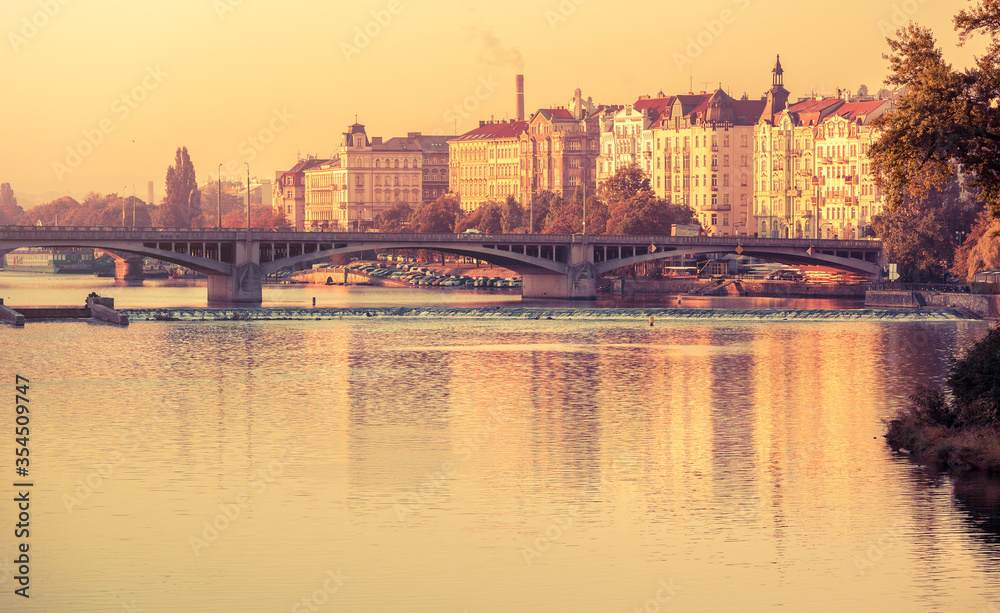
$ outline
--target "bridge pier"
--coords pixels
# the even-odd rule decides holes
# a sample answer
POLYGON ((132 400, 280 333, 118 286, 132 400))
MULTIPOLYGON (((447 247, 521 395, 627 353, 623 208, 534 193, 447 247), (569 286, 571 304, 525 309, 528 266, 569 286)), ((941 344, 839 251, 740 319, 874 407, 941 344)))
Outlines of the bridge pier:
POLYGON ((144 258, 140 256, 129 256, 123 259, 115 259, 115 280, 138 281, 144 280, 144 267, 143 269, 144 258))
POLYGON ((260 264, 251 262, 233 266, 233 275, 208 275, 208 303, 237 303, 250 305, 254 304, 259 305, 262 301, 262 270, 260 264))
POLYGON ((581 242, 573 242, 570 247, 566 274, 534 274, 522 271, 522 299, 571 299, 592 300, 596 298, 597 278, 597 268, 593 261, 593 250, 588 240, 581 242))

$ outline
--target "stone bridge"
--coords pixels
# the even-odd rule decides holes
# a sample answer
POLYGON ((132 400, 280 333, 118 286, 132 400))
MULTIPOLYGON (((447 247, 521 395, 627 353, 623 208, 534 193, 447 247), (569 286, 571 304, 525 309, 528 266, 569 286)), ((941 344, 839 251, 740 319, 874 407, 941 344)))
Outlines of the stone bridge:
POLYGON ((0 254, 20 247, 75 247, 103 249, 122 259, 130 255, 154 258, 190 268, 208 275, 208 298, 211 303, 261 303, 262 277, 281 269, 300 270, 338 254, 350 254, 368 250, 425 249, 472 257, 513 270, 523 276, 523 298, 594 298, 599 275, 624 267, 669 257, 735 253, 791 265, 878 275, 883 267, 882 243, 875 240, 766 239, 741 236, 725 237, 618 236, 521 234, 459 234, 312 232, 216 229, 154 229, 6 226, 0 228, 0 254))

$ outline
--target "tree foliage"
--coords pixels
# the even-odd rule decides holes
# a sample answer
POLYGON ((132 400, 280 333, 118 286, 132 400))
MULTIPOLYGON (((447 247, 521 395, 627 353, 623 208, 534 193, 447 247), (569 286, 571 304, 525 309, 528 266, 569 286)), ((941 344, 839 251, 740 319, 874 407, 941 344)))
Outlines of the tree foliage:
POLYGON ((965 240, 956 250, 952 270, 954 274, 971 282, 978 271, 1000 269, 1000 220, 992 217, 985 209, 980 214, 965 240))
POLYGON ((5 182, 0 185, 0 225, 12 225, 18 223, 24 212, 23 208, 17 205, 17 202, 10 184, 5 182))
POLYGON ((524 232, 523 226, 525 219, 525 215, 524 210, 520 203, 515 199, 513 195, 509 195, 505 201, 501 206, 501 228, 504 233, 524 232))
POLYGON ((620 169, 601 186, 597 196, 606 204, 608 217, 605 234, 636 235, 646 234, 655 235, 669 235, 673 224, 690 224, 694 219, 694 212, 686 205, 668 204, 666 200, 656 197, 651 188, 649 179, 637 165, 633 164, 620 169))
POLYGON ((135 227, 149 227, 153 225, 152 220, 156 207, 149 206, 140 199, 130 196, 123 198, 114 193, 104 195, 91 191, 81 203, 67 196, 39 205, 31 209, 22 216, 20 221, 22 225, 101 226, 118 227, 133 227, 133 206, 135 227))
POLYGON ((160 210, 160 216, 157 223, 162 227, 192 227, 195 220, 201 213, 201 193, 198 188, 195 171, 186 147, 179 147, 176 152, 174 165, 169 166, 166 175, 166 192, 160 210))
POLYGON ((211 182, 200 190, 201 215, 199 220, 201 227, 215 227, 218 223, 218 212, 221 204, 223 227, 245 227, 246 200, 239 196, 239 191, 245 187, 242 183, 223 182, 220 203, 218 182, 211 182), (225 221, 228 217, 235 223, 240 223, 240 226, 226 226, 225 221), (243 218, 242 222, 236 221, 236 215, 229 216, 234 210, 243 218))
POLYGON ((436 200, 423 203, 414 213, 411 222, 420 233, 454 233, 463 215, 458 198, 450 193, 441 196, 436 200))
POLYGON ((413 214, 413 208, 407 203, 399 202, 394 204, 388 209, 376 215, 374 222, 376 228, 382 232, 390 232, 394 233, 404 231, 408 225, 413 214))
POLYGON ((905 92, 897 101, 897 108, 876 120, 875 125, 883 132, 870 151, 872 163, 891 209, 903 205, 906 197, 920 198, 933 189, 945 186, 959 164, 969 174, 971 185, 977 189, 980 199, 990 207, 995 216, 1000 215, 1000 107, 996 104, 1000 90, 1000 46, 998 40, 1000 17, 1000 1, 982 0, 975 7, 960 12, 954 19, 961 45, 978 33, 990 37, 987 53, 977 58, 974 66, 964 70, 955 70, 945 59, 930 30, 912 23, 898 31, 896 39, 887 39, 891 52, 884 57, 889 61, 888 85, 903 88, 905 92))
POLYGON ((502 218, 502 205, 489 199, 462 219, 458 224, 456 229, 459 233, 469 229, 476 229, 484 233, 491 234, 501 233, 503 231, 502 218))
POLYGON ((960 236, 968 233, 975 219, 979 205, 970 199, 962 200, 957 178, 953 175, 949 183, 941 189, 934 187, 930 188, 920 197, 908 194, 903 200, 903 206, 888 209, 873 217, 870 224, 871 228, 883 242, 887 260, 900 266, 901 280, 913 282, 941 281, 946 263, 953 261, 960 236))

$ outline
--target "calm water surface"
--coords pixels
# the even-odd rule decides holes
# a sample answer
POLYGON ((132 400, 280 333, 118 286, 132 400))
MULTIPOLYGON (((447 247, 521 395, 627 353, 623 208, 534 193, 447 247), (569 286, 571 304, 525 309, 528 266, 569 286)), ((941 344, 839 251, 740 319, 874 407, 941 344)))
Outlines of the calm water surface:
MULTIPOLYGON (((671 321, 652 327, 631 322, 397 318, 332 321, 135 323, 125 330, 91 323, 30 323, 23 329, 0 328, 0 382, 21 374, 32 379, 32 599, 11 596, 15 584, 0 567, 0 610, 56 613, 197 611, 202 612, 361 611, 415 612, 586 611, 977 611, 1000 607, 1000 487, 991 479, 961 479, 929 473, 885 448, 882 425, 918 383, 940 382, 950 359, 986 332, 986 323, 777 322, 671 321)), ((0 562, 13 557, 13 461, 8 459, 0 505, 0 562)), ((38 304, 76 303, 50 287, 22 295, 38 304)), ((131 307, 159 300, 131 290, 131 307)), ((27 291, 11 284, 0 287, 5 296, 27 291)), ((0 412, 13 425, 13 405, 0 412)), ((375 301, 366 291, 349 300, 375 301)))

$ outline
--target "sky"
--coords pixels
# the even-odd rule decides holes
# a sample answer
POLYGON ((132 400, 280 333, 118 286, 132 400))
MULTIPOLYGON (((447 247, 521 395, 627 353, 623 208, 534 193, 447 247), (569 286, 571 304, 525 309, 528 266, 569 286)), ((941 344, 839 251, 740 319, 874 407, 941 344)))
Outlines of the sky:
POLYGON ((25 208, 65 195, 81 198, 90 191, 146 196, 148 180, 154 182, 155 201, 162 199, 166 171, 180 146, 188 147, 200 184, 223 177, 268 179, 307 155, 328 156, 338 148, 342 132, 357 119, 371 136, 404 136, 409 132, 455 135, 477 127, 480 120, 509 119, 515 114, 514 75, 525 74, 526 111, 568 103, 576 87, 598 104, 629 104, 641 95, 676 94, 722 88, 734 96, 759 97, 770 85, 775 56, 779 53, 791 98, 865 86, 877 92, 885 76, 886 35, 910 20, 932 28, 947 60, 957 67, 968 66, 986 46, 981 38, 959 48, 951 17, 970 4, 964 0, 842 0, 836 3, 781 0, 705 0, 698 2, 619 0, 283 0, 3 0, 0 22, 6 45, 0 50, 0 73, 5 83, 0 130, 0 181, 9 182, 25 208))

